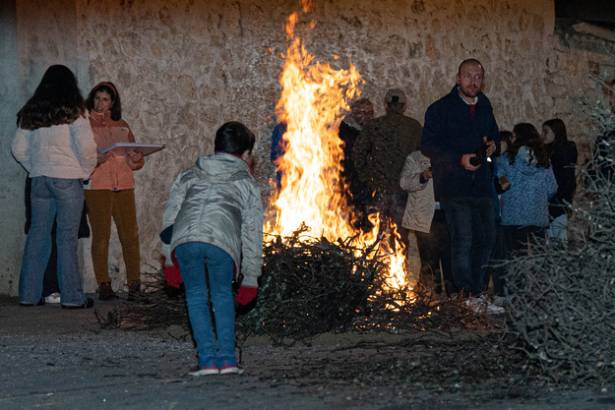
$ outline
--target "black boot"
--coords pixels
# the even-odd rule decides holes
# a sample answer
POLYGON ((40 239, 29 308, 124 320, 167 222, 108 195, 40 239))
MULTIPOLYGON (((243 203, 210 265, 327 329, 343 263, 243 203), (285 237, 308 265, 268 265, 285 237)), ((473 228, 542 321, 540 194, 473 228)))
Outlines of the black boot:
POLYGON ((130 301, 134 301, 140 298, 141 296, 141 285, 140 281, 133 281, 135 282, 130 282, 128 285, 128 295, 127 300, 130 301))
POLYGON ((118 297, 117 296, 113 290, 110 282, 104 282, 99 285, 98 295, 99 293, 99 300, 103 301, 108 300, 116 299, 118 297))

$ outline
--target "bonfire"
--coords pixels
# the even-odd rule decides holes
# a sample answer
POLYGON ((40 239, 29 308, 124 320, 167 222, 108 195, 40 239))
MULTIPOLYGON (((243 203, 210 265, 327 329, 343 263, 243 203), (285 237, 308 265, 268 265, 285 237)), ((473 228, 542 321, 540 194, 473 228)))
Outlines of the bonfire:
MULTIPOLYGON (((324 238, 332 243, 345 242, 357 249, 357 257, 363 250, 370 249, 370 257, 386 257, 387 263, 388 279, 384 285, 393 289, 410 288, 405 268, 405 244, 393 222, 376 213, 369 216, 373 226, 372 231, 366 232, 352 225, 356 215, 347 200, 348 183, 341 179, 343 152, 343 143, 338 134, 339 125, 343 117, 349 110, 349 103, 360 96, 361 77, 355 66, 351 65, 346 69, 337 69, 326 63, 318 62, 307 49, 296 31, 300 16, 298 11, 288 17, 285 28, 289 43, 280 79, 282 91, 276 109, 279 120, 287 125, 283 139, 285 153, 278 161, 278 167, 282 174, 281 186, 271 199, 269 217, 265 225, 266 239, 271 242, 278 238, 288 238, 295 232, 307 226, 303 241, 309 241, 313 238, 324 238)), ((308 13, 310 6, 309 1, 302 1, 303 11, 308 13)), ((313 22, 309 27, 314 28, 313 22)))

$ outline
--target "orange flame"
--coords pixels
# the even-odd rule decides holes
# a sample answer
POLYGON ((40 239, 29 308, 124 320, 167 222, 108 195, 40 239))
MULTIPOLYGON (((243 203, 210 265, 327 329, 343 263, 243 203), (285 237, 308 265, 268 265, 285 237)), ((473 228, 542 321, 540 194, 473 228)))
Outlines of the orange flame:
MULTIPOLYGON (((285 153, 277 162, 282 175, 281 188, 271 201, 271 207, 274 215, 266 222, 265 229, 268 233, 288 237, 305 223, 315 235, 322 236, 332 241, 354 237, 354 247, 365 249, 376 240, 381 223, 378 213, 369 216, 375 228, 366 233, 352 226, 353 212, 343 192, 348 188, 346 182, 341 180, 343 144, 338 135, 339 125, 343 115, 350 110, 348 102, 360 96, 361 75, 353 64, 347 69, 335 69, 328 64, 315 61, 314 56, 307 51, 301 39, 295 35, 299 14, 295 12, 288 17, 285 28, 290 44, 285 57, 285 62, 280 78, 282 92, 276 108, 278 118, 288 126, 284 135, 285 153)), ((397 232, 393 223, 387 236, 381 240, 380 253, 385 252, 388 258, 389 272, 388 286, 397 289, 408 285, 405 269, 405 243, 397 232)), ((304 8, 309 7, 309 1, 301 1, 304 8)))
POLYGON ((306 13, 311 10, 312 4, 312 0, 301 0, 301 5, 304 13, 306 13))

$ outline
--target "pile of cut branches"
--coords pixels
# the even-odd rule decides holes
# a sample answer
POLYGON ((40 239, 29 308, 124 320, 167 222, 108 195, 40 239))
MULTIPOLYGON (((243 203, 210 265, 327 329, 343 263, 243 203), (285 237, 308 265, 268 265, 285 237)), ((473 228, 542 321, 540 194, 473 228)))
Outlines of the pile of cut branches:
POLYGON ((615 182, 599 173, 582 172, 588 189, 585 195, 571 211, 574 227, 574 246, 553 242, 542 242, 532 246, 530 256, 519 256, 507 264, 507 282, 509 305, 509 332, 518 338, 520 342, 517 347, 523 350, 532 363, 536 364, 549 379, 556 382, 591 383, 607 384, 615 381, 615 182))
POLYGON ((185 300, 180 291, 166 286, 159 275, 151 275, 146 282, 145 291, 130 302, 118 304, 112 309, 103 313, 97 307, 94 312, 102 329, 118 328, 128 330, 150 330, 164 328, 178 325, 188 329, 189 325, 185 300))
POLYGON ((280 341, 287 339, 298 340, 332 330, 342 330, 351 328, 354 317, 368 310, 368 297, 371 292, 381 268, 378 260, 368 259, 364 253, 358 257, 354 256, 355 249, 347 243, 333 243, 323 238, 319 239, 307 237, 304 233, 308 230, 304 227, 285 239, 277 237, 273 242, 266 243, 264 253, 263 274, 256 306, 247 314, 240 318, 239 328, 246 336, 252 333, 269 335, 280 341))

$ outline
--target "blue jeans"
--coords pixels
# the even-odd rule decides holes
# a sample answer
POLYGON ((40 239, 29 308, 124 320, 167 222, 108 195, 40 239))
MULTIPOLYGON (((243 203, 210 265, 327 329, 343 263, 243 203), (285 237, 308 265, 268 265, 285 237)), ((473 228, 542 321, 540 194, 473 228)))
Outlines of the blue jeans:
POLYGON ((459 290, 463 290, 466 294, 475 296, 485 291, 484 286, 487 266, 492 253, 496 237, 495 213, 491 197, 480 198, 468 197, 462 198, 453 198, 441 201, 445 214, 451 240, 452 268, 455 285, 459 290))
POLYGON ((51 244, 52 227, 55 219, 57 223, 56 232, 57 258, 57 272, 62 305, 81 305, 86 301, 83 291, 81 274, 79 270, 77 253, 78 233, 84 201, 84 194, 80 179, 64 179, 41 176, 32 178, 31 205, 32 218, 23 256, 19 287, 20 303, 27 304, 37 304, 42 297, 43 285, 43 278, 51 253, 51 244))
POLYGON ((558 240, 562 242, 562 243, 566 243, 568 238, 567 235, 567 228, 568 222, 566 212, 552 220, 547 230, 547 237, 552 240, 558 240))
POLYGON ((232 291, 232 283, 234 268, 234 263, 230 255, 218 247, 207 243, 197 242, 191 242, 180 245, 174 250, 179 263, 181 275, 184 280, 189 317, 197 350, 199 366, 206 366, 214 363, 219 367, 226 365, 236 365, 235 350, 235 309, 232 291), (210 306, 210 298, 215 318, 215 334, 213 329, 210 306))

